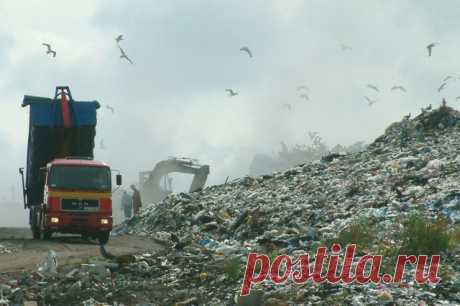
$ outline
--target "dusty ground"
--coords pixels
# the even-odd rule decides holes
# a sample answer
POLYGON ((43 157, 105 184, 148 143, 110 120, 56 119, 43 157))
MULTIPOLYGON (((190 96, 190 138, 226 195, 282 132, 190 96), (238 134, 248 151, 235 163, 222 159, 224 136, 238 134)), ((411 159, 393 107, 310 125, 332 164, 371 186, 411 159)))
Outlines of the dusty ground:
MULTIPOLYGON (((43 261, 50 249, 56 251, 59 264, 77 263, 88 257, 100 255, 98 242, 94 240, 86 241, 77 236, 56 236, 47 241, 32 239, 29 229, 23 228, 0 228, 0 244, 17 249, 14 253, 8 254, 0 254, 0 272, 15 272, 24 269, 31 269, 43 261)), ((106 247, 110 252, 116 255, 140 253, 149 251, 160 247, 151 240, 143 237, 126 235, 122 236, 111 237, 106 247)))

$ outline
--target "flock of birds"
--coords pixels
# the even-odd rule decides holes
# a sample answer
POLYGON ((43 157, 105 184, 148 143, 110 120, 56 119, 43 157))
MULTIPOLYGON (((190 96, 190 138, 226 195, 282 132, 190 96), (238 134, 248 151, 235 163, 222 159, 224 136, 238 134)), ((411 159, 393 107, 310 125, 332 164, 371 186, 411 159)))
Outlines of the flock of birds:
MULTIPOLYGON (((131 64, 135 64, 127 54, 125 50, 120 45, 124 38, 122 34, 121 34, 114 38, 120 51, 120 59, 125 60, 131 64)), ((309 88, 305 85, 299 85, 296 89, 298 93, 298 97, 306 101, 310 100, 309 88)), ((443 79, 441 84, 437 90, 439 93, 445 89, 449 83, 456 80, 460 80, 460 76, 454 75, 448 75, 443 79)), ((53 50, 51 44, 47 43, 42 43, 42 45, 46 47, 46 54, 56 58, 57 51, 53 50)), ((242 46, 239 50, 242 52, 247 54, 249 58, 253 58, 253 53, 248 46, 242 46)), ((431 57, 433 53, 433 48, 440 43, 434 42, 427 45, 426 47, 429 57, 431 57)), ((364 98, 369 106, 374 105, 379 99, 369 97, 369 95, 365 95, 364 98)), ((390 90, 393 91, 399 91, 403 93, 407 92, 406 88, 401 85, 393 85, 390 90)), ((234 97, 239 95, 238 91, 232 88, 225 89, 229 97, 234 97)), ((367 88, 378 94, 380 93, 380 89, 374 84, 368 83, 367 88)), ((292 105, 288 103, 285 103, 280 106, 285 110, 292 111, 292 105)), ((348 45, 341 44, 342 51, 351 51, 352 47, 348 45)), ((113 114, 115 110, 111 105, 105 105, 105 108, 113 114)), ((102 139, 100 145, 100 149, 106 149, 102 139)), ((460 95, 455 99, 460 101, 460 95)), ((422 112, 428 110, 425 107, 422 112)))
MULTIPOLYGON (((120 53, 120 58, 123 59, 124 59, 130 63, 130 64, 134 64, 134 63, 129 57, 123 48, 121 47, 120 42, 124 39, 122 33, 115 38, 115 40, 116 42, 121 54, 120 53)), ((47 55, 51 55, 53 58, 56 57, 57 53, 54 49, 53 51, 51 44, 47 43, 42 43, 42 45, 46 47, 46 53, 47 55)))
MULTIPOLYGON (((306 85, 300 85, 296 87, 299 94, 299 98, 300 98, 306 101, 310 101, 309 90, 306 85)), ((438 92, 440 92, 447 86, 449 81, 457 80, 460 79, 460 76, 449 75, 443 79, 442 83, 438 89, 438 92)), ((399 91, 405 94, 407 91, 405 87, 401 85, 393 85, 390 90, 393 91, 399 91)), ((426 48, 430 58, 433 52, 433 48, 440 43, 434 42, 427 45, 426 48)), ((231 88, 228 88, 224 90, 228 93, 229 97, 233 97, 239 94, 236 90, 231 88)), ((367 95, 363 97, 367 102, 369 106, 374 105, 378 100, 374 98, 374 100, 367 95)), ((252 51, 246 46, 240 48, 240 51, 246 52, 252 59, 253 56, 252 51)), ((367 84, 367 88, 371 89, 377 93, 381 93, 379 89, 376 85, 372 84, 367 84)), ((342 51, 352 51, 352 46, 341 44, 342 51)), ((292 105, 288 103, 285 103, 280 106, 288 111, 292 110, 292 105)), ((455 99, 460 101, 460 95, 455 99)), ((423 109, 423 111, 427 109, 423 109)))

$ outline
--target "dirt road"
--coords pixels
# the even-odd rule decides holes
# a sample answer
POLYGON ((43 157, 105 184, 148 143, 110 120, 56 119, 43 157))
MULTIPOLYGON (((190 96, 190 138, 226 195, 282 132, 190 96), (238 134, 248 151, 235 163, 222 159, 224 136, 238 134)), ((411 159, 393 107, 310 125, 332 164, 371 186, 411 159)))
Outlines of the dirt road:
MULTIPOLYGON (((97 241, 86 241, 77 236, 57 236, 47 241, 33 240, 30 233, 29 229, 21 228, 0 228, 0 244, 10 249, 13 249, 13 253, 7 254, 0 254, 0 272, 15 272, 24 269, 32 269, 46 258, 48 251, 53 250, 56 252, 59 264, 78 263, 89 257, 100 256, 99 247, 97 241)), ((116 255, 148 252, 159 248, 159 246, 150 239, 137 236, 126 235, 111 237, 106 247, 110 252, 116 255)))

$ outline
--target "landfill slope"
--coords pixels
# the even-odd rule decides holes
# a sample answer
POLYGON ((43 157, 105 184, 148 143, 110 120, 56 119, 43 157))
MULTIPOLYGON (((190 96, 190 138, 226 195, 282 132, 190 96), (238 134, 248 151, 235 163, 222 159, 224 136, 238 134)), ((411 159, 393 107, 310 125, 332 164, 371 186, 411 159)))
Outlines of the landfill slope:
POLYGON ((250 297, 238 298, 242 283, 242 272, 249 252, 267 253, 272 257, 278 254, 301 255, 335 239, 339 233, 357 220, 364 219, 378 229, 372 244, 360 249, 360 254, 376 252, 375 246, 397 247, 400 243, 393 234, 404 227, 403 221, 416 212, 434 219, 445 218, 450 232, 460 224, 460 113, 444 105, 437 110, 426 111, 414 118, 394 123, 363 152, 344 155, 332 154, 317 162, 301 165, 285 171, 258 177, 246 177, 232 183, 209 187, 195 193, 171 195, 161 202, 147 206, 140 215, 132 218, 118 227, 115 231, 121 235, 134 235, 147 237, 163 247, 134 257, 92 258, 86 266, 58 267, 58 274, 33 274, 16 286, 11 284, 6 292, 8 298, 17 300, 40 297, 45 303, 53 305, 90 305, 252 305, 458 305, 460 301, 460 260, 458 244, 441 254, 443 269, 450 272, 438 285, 418 285, 411 279, 398 284, 337 285, 308 283, 298 286, 289 281, 279 286, 266 282, 253 288, 250 297))
MULTIPOLYGON (((394 230, 403 226, 402 220, 416 211, 434 219, 445 217, 451 230, 460 223, 460 113, 449 107, 442 106, 434 111, 425 111, 415 118, 394 123, 364 151, 356 154, 327 156, 321 161, 298 166, 283 172, 254 178, 246 177, 235 183, 210 187, 200 192, 170 196, 161 203, 148 207, 139 219, 132 219, 126 231, 147 235, 172 247, 163 257, 169 271, 162 274, 171 289, 170 298, 163 301, 167 304, 180 301, 180 297, 174 296, 175 292, 186 292, 187 296, 195 297, 200 305, 233 305, 243 280, 231 281, 231 274, 226 267, 229 258, 238 257, 243 266, 250 250, 262 253, 300 255, 335 237, 349 224, 360 218, 365 218, 379 227, 380 241, 384 243, 394 230)), ((383 303, 402 305, 420 305, 424 303, 438 305, 458 305, 460 301, 460 259, 458 244, 455 249, 443 255, 443 263, 451 269, 451 276, 437 285, 419 286, 412 281, 407 284, 351 285, 313 285, 297 286, 289 282, 279 287, 267 283, 259 287, 264 292, 262 299, 251 303, 286 305, 324 305, 325 301, 332 304, 375 305, 383 303)))

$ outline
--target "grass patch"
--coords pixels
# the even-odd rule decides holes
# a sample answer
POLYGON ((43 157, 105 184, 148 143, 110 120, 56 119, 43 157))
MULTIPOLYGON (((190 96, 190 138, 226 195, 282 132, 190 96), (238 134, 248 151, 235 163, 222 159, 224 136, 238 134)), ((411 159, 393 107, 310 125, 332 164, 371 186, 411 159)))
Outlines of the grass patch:
POLYGON ((243 278, 243 266, 239 258, 237 257, 233 257, 225 260, 223 264, 223 270, 226 277, 226 280, 230 283, 235 283, 239 281, 243 278))
POLYGON ((350 244, 356 244, 356 249, 360 251, 368 250, 373 244, 373 242, 376 237, 376 229, 375 225, 371 223, 369 219, 365 217, 363 217, 356 220, 344 228, 338 235, 335 239, 330 239, 325 243, 330 247, 334 243, 339 243, 343 249, 350 244))
POLYGON ((412 214, 405 223, 405 226, 401 234, 402 243, 401 252, 405 254, 418 255, 434 255, 448 250, 452 240, 453 235, 448 232, 448 222, 445 218, 440 218, 432 222, 431 222, 425 217, 419 214, 412 214))

